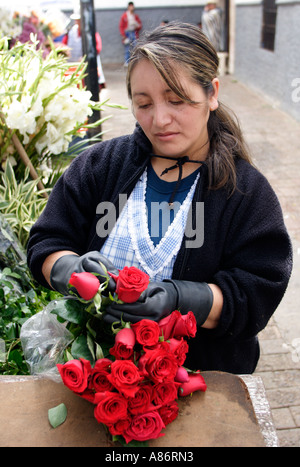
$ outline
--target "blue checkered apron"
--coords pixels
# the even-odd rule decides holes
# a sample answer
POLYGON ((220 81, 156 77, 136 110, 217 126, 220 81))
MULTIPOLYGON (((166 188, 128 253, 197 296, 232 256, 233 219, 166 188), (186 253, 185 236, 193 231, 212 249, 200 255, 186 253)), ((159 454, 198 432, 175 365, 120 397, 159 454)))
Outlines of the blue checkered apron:
POLYGON ((120 215, 113 229, 107 238, 100 252, 113 263, 118 269, 122 269, 126 266, 134 266, 142 270, 148 274, 153 281, 161 281, 172 277, 173 267, 182 242, 189 210, 194 193, 200 174, 200 172, 175 217, 161 240, 155 247, 150 237, 148 226, 147 208, 145 199, 147 184, 147 169, 136 185, 120 215))

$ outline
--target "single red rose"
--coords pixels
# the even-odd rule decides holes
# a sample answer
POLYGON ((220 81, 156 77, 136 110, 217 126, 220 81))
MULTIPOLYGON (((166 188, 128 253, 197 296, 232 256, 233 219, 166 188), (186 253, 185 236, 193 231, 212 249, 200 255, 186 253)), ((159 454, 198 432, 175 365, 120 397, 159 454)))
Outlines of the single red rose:
POLYGON ((135 414, 139 414, 144 413, 148 411, 153 398, 153 385, 149 382, 139 384, 138 390, 133 398, 128 398, 128 409, 130 413, 135 414))
POLYGON ((144 355, 140 358, 139 363, 139 367, 141 374, 146 375, 155 383, 161 383, 167 381, 174 381, 177 371, 178 365, 175 356, 169 351, 169 347, 166 342, 162 342, 153 349, 147 349, 144 355))
POLYGON ((110 353, 118 359, 129 359, 133 355, 134 347, 136 340, 134 331, 130 328, 123 328, 116 334, 115 341, 115 345, 110 349, 110 353))
POLYGON ((205 392, 207 388, 207 386, 204 379, 200 373, 190 373, 189 376, 189 381, 181 384, 178 392, 179 396, 185 396, 190 394, 196 391, 201 391, 205 392))
POLYGON ((170 350, 175 356, 177 360, 178 365, 181 366, 185 363, 186 355, 189 349, 188 345, 186 341, 182 336, 179 340, 174 338, 169 339, 170 350))
POLYGON ((83 299, 88 301, 93 299, 97 292, 100 286, 100 282, 97 277, 93 274, 88 272, 81 272, 79 273, 73 273, 69 281, 70 285, 74 286, 79 294, 83 299))
POLYGON ((133 303, 137 301, 144 290, 146 290, 149 284, 149 277, 147 274, 135 267, 126 267, 120 271, 118 276, 112 276, 116 282, 116 292, 118 296, 118 299, 126 303, 133 303))
POLYGON ((94 411, 94 415, 97 421, 106 425, 112 425, 118 422, 119 420, 127 418, 127 408, 128 404, 126 398, 120 394, 116 392, 106 391, 102 393, 96 393, 95 396, 94 403, 97 404, 94 411))
POLYGON ((138 385, 142 379, 138 369, 134 363, 129 360, 117 360, 111 364, 111 373, 108 377, 108 379, 115 388, 122 394, 126 397, 134 397, 139 388, 138 385))
POLYGON ((133 440, 140 441, 146 441, 152 439, 157 439, 165 434, 160 433, 165 426, 163 422, 161 417, 158 412, 154 410, 150 412, 134 416, 129 427, 123 434, 124 440, 128 443, 133 440))
POLYGON ((177 310, 176 310, 172 312, 172 313, 161 320, 158 323, 160 330, 160 334, 164 339, 166 341, 174 336, 173 331, 176 323, 181 317, 181 313, 177 310))
POLYGON ((131 327, 135 333, 136 339, 142 346, 151 347, 157 344, 159 340, 160 330, 158 323, 154 321, 147 319, 143 319, 135 324, 131 324, 131 327))
POLYGON ((88 387, 89 380, 92 370, 90 362, 81 358, 80 360, 72 360, 64 364, 57 364, 57 367, 62 379, 64 385, 74 392, 79 394, 84 392, 88 387))
POLYGON ((178 368, 175 378, 175 381, 180 383, 184 383, 189 381, 189 374, 185 368, 181 366, 181 367, 178 368))
POLYGON ((165 426, 172 422, 177 418, 179 411, 178 402, 174 401, 163 406, 158 410, 161 417, 165 426))
POLYGON ((113 390, 113 385, 109 381, 107 377, 110 373, 110 369, 112 361, 107 358, 104 358, 97 360, 93 369, 89 386, 97 392, 109 391, 113 390))
POLYGON ((197 332, 197 324, 196 319, 194 313, 191 311, 185 315, 181 315, 181 319, 177 321, 173 330, 173 336, 176 337, 185 337, 185 336, 194 338, 197 332))
POLYGON ((129 415, 126 419, 118 420, 115 424, 111 425, 108 426, 109 432, 110 432, 112 436, 116 436, 123 435, 124 431, 126 431, 129 427, 131 422, 131 418, 129 415))
POLYGON ((154 396, 153 401, 156 406, 160 407, 167 404, 172 402, 177 399, 178 395, 178 384, 168 381, 168 382, 156 384, 154 387, 154 396))

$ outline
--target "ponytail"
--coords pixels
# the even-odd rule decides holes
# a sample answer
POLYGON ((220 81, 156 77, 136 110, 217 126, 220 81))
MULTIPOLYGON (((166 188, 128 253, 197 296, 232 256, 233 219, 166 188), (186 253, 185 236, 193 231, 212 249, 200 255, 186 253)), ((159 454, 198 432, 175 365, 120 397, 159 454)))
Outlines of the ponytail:
POLYGON ((207 162, 209 170, 209 188, 214 190, 225 187, 232 193, 237 187, 235 162, 237 158, 242 159, 253 165, 250 152, 244 139, 238 120, 234 113, 223 104, 219 103, 217 110, 211 112, 208 124, 208 131, 210 142, 210 150, 207 162))

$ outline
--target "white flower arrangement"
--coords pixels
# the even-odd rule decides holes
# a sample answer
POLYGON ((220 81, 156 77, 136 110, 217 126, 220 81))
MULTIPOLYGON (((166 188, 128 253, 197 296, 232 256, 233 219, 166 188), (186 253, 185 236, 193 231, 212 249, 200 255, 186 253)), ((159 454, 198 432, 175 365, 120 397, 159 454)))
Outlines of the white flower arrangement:
POLYGON ((51 51, 47 57, 43 58, 42 51, 37 48, 38 43, 36 37, 31 36, 32 43, 16 43, 14 47, 9 48, 9 40, 5 37, 0 40, 0 101, 2 118, 0 122, 0 156, 2 160, 11 155, 11 134, 16 133, 30 158, 34 153, 39 156, 56 155, 66 152, 71 141, 74 136, 80 136, 79 129, 85 129, 99 126, 101 121, 88 125, 88 118, 93 114, 93 110, 100 110, 101 104, 91 100, 92 93, 84 88, 83 82, 86 65, 84 60, 73 67, 73 71, 70 72, 70 64, 61 49, 56 49, 52 44, 51 51))
POLYGON ((0 8, 0 37, 7 36, 11 37, 15 37, 21 34, 22 28, 20 24, 13 18, 11 11, 5 8, 0 8))

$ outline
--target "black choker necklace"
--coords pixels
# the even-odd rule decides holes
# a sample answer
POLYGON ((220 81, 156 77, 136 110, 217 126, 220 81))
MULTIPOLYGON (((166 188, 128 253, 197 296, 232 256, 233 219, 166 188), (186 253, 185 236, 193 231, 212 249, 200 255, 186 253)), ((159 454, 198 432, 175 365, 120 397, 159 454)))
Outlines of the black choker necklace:
POLYGON ((205 163, 205 161, 190 160, 188 156, 179 157, 177 158, 152 154, 150 155, 154 157, 166 159, 176 161, 176 162, 177 163, 172 166, 165 169, 161 174, 161 176, 162 176, 170 171, 174 169, 179 168, 179 173, 177 182, 169 201, 169 206, 172 206, 174 201, 175 196, 180 185, 182 178, 182 173, 183 171, 182 166, 186 163, 206 164, 205 163))

